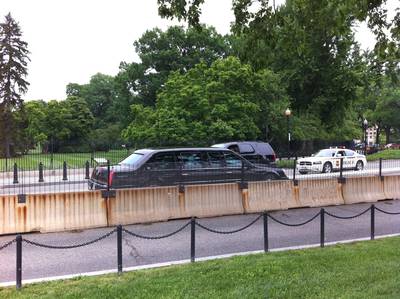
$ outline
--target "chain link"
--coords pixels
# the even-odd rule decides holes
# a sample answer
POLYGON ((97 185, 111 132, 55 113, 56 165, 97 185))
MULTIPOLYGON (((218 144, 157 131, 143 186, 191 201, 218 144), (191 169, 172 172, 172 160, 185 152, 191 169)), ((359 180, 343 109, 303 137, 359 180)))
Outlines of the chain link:
POLYGON ((0 251, 6 248, 15 242, 16 242, 16 239, 14 239, 8 242, 3 245, 0 246, 0 251))
POLYGON ((31 245, 45 248, 52 249, 70 249, 82 247, 87 246, 100 241, 110 236, 116 232, 118 230, 116 229, 115 229, 111 231, 110 232, 95 239, 84 243, 72 245, 60 246, 44 244, 33 241, 23 238, 23 241, 31 245))
POLYGON ((190 221, 178 229, 177 230, 165 235, 159 236, 146 236, 135 233, 124 228, 122 230, 126 233, 130 235, 138 238, 152 240, 156 240, 166 238, 174 235, 180 232, 188 226, 191 222, 190 221))
POLYGON ((361 213, 351 216, 340 216, 330 213, 326 211, 325 210, 325 214, 326 214, 334 218, 347 220, 348 219, 353 219, 363 215, 364 214, 371 210, 371 207, 367 208, 364 212, 363 210, 361 213))
POLYGON ((400 213, 400 212, 388 212, 377 207, 375 207, 376 210, 381 212, 385 214, 394 215, 399 215, 400 213))
POLYGON ((293 227, 296 227, 305 225, 309 223, 318 217, 321 213, 322 212, 318 212, 317 214, 310 219, 304 222, 296 224, 291 224, 283 222, 277 219, 269 214, 268 213, 268 217, 269 217, 276 222, 282 225, 293 227))
POLYGON ((196 221, 196 225, 210 232, 218 234, 233 234, 244 230, 251 226, 256 222, 263 216, 261 215, 260 214, 257 218, 252 221, 247 225, 241 228, 235 230, 229 231, 221 231, 209 228, 201 224, 196 221))

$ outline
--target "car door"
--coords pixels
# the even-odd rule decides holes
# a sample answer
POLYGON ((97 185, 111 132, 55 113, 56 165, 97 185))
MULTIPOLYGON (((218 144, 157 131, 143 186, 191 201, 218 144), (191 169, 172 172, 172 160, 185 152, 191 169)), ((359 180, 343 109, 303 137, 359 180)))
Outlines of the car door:
POLYGON ((226 181, 226 170, 227 172, 224 153, 221 151, 210 151, 206 154, 208 154, 208 158, 210 170, 210 175, 215 183, 222 182, 226 181))
POLYGON ((343 161, 343 169, 345 169, 347 165, 346 164, 346 158, 345 151, 343 150, 339 150, 336 152, 335 159, 336 157, 335 162, 334 168, 339 169, 340 169, 340 165, 342 159, 343 161))
POLYGON ((146 177, 146 185, 153 186, 159 186, 174 185, 179 183, 179 175, 180 171, 178 166, 176 160, 175 152, 162 152, 154 154, 142 167, 144 168, 144 174, 146 177))
POLYGON ((182 151, 177 155, 177 159, 181 169, 181 182, 187 184, 193 184, 206 183, 211 181, 212 179, 211 171, 208 162, 208 157, 206 151, 182 151))
POLYGON ((226 165, 225 172, 225 180, 228 181, 240 181, 242 178, 242 171, 243 160, 237 155, 232 152, 224 152, 225 164, 226 165))
POLYGON ((346 158, 345 156, 344 167, 347 169, 351 169, 355 168, 356 164, 357 160, 356 162, 355 152, 350 150, 345 150, 346 158))

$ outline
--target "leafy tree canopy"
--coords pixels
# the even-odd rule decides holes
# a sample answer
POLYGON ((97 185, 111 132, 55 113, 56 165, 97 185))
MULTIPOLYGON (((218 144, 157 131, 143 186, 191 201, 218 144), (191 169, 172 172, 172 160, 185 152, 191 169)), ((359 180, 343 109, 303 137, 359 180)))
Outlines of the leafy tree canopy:
POLYGON ((209 65, 217 59, 227 57, 231 52, 231 47, 228 39, 218 34, 213 27, 201 26, 202 30, 199 31, 192 28, 186 30, 182 27, 178 26, 173 26, 168 28, 165 32, 157 28, 145 32, 140 39, 134 42, 135 49, 141 59, 141 63, 130 63, 122 62, 120 66, 120 72, 117 77, 120 97, 130 98, 129 103, 135 103, 142 104, 146 106, 154 106, 156 101, 156 94, 166 81, 169 74, 173 71, 186 72, 202 61, 209 65))
POLYGON ((248 65, 242 64, 237 58, 230 57, 215 61, 209 68, 204 61, 184 74, 177 72, 171 74, 162 91, 159 93, 155 109, 138 105, 132 105, 133 122, 123 131, 123 137, 132 143, 170 145, 208 145, 212 143, 234 139, 256 139, 262 136, 262 132, 266 125, 277 134, 280 134, 279 128, 284 120, 281 115, 288 104, 288 97, 281 83, 279 76, 270 71, 265 70, 256 72, 248 65))

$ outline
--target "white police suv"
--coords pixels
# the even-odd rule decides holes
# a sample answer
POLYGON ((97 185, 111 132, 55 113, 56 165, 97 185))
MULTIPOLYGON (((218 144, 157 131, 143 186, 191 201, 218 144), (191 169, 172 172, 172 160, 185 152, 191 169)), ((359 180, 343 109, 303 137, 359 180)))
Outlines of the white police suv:
POLYGON ((299 159, 298 158, 296 167, 300 174, 315 173, 329 173, 336 170, 340 169, 341 160, 343 160, 343 169, 346 170, 352 169, 353 170, 363 170, 367 163, 365 155, 359 154, 351 150, 339 148, 331 148, 329 149, 323 149, 314 155, 313 156, 299 159))

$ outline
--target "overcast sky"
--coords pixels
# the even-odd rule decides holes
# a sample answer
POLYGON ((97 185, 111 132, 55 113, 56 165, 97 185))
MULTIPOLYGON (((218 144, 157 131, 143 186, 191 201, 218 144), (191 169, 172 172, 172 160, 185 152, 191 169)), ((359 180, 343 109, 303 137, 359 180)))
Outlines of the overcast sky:
MULTIPOLYGON (((92 75, 98 72, 116 76, 120 61, 139 61, 134 51, 133 42, 139 38, 146 30, 158 27, 165 30, 169 26, 179 23, 163 19, 158 16, 157 5, 157 0, 115 0, 111 1, 93 0, 1 0, 0 11, 1 21, 9 11, 20 25, 23 32, 23 40, 27 41, 31 60, 28 66, 28 75, 27 79, 30 84, 28 92, 24 97, 26 100, 39 99, 49 100, 54 99, 60 100, 65 99, 65 89, 67 84, 71 82, 82 84, 87 83, 92 75)), ((231 0, 206 0, 202 10, 201 22, 214 26, 220 34, 225 34, 229 32, 230 24, 234 18, 231 9, 231 0)), ((360 26, 357 38, 365 48, 373 46, 374 42, 373 36, 366 30, 364 26, 360 26)), ((397 0, 388 0, 389 11, 393 15, 395 10, 399 5, 397 0)), ((276 0, 277 5, 285 0, 276 0)))

